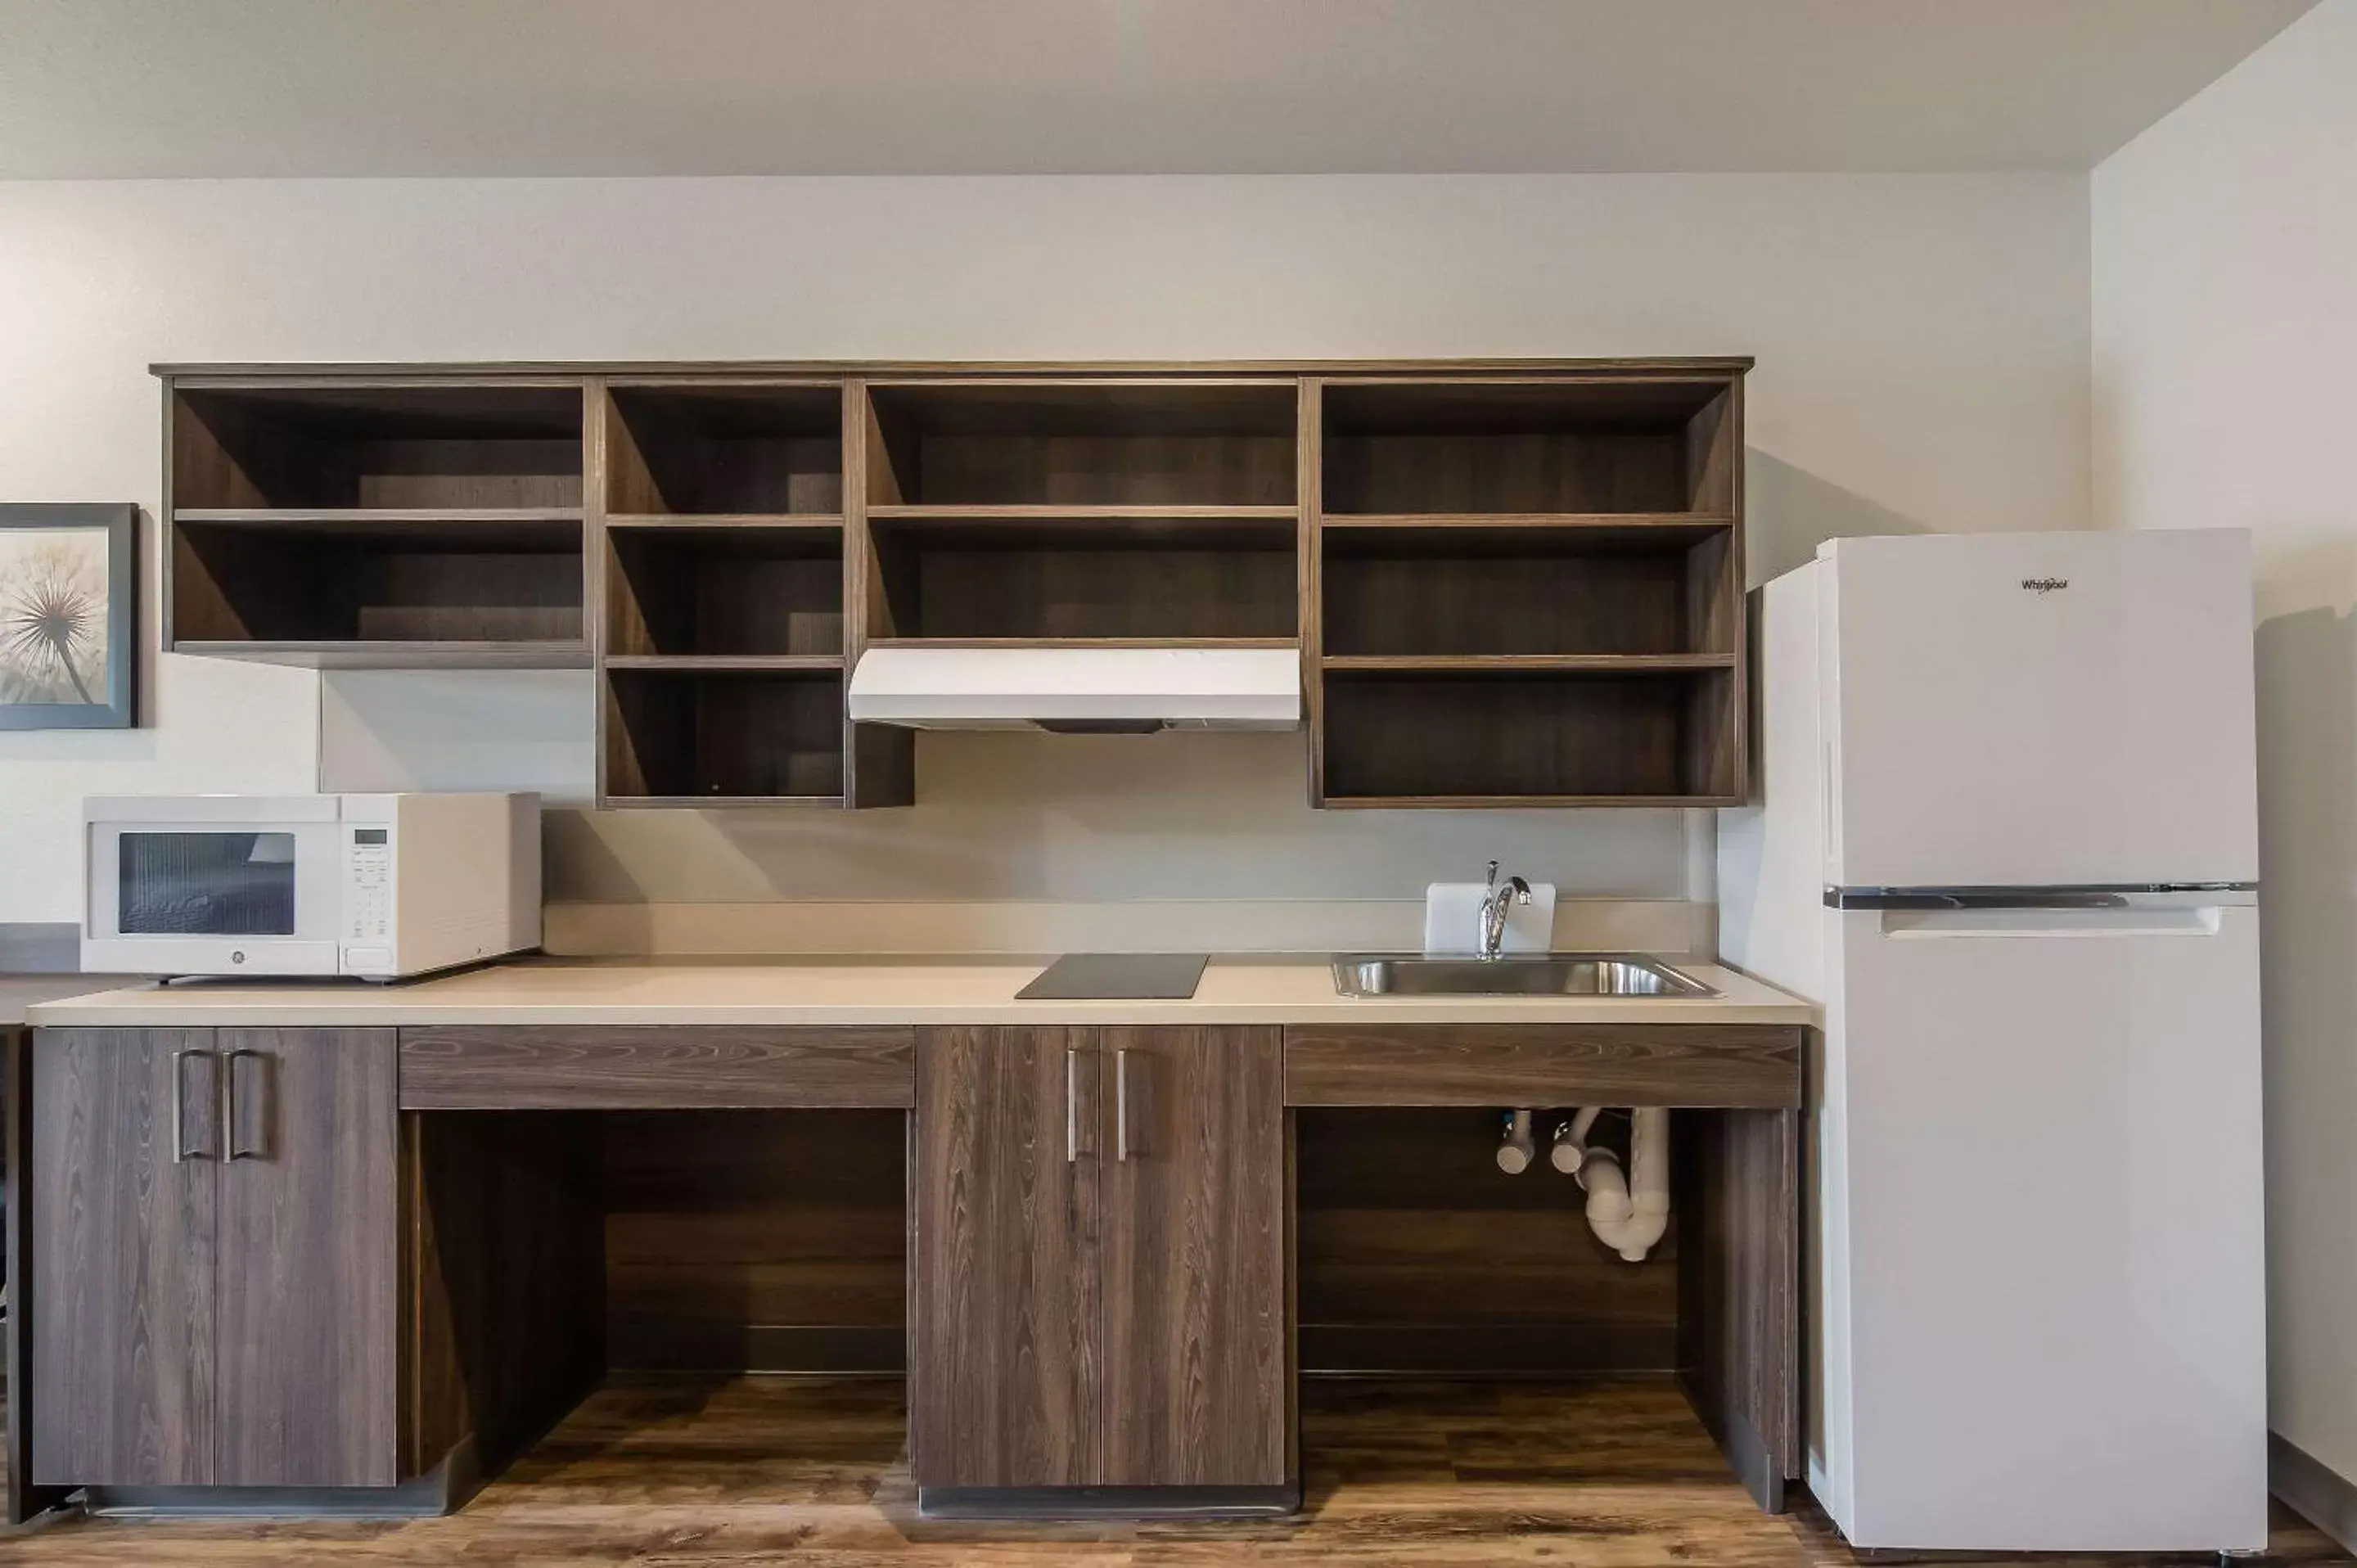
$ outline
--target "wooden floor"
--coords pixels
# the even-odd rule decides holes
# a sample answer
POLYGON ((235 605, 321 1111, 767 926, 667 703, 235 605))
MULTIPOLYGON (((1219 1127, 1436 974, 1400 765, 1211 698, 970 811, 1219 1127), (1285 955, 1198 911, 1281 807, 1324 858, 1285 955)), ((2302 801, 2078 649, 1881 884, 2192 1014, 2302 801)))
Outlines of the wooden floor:
MULTIPOLYGON (((788 1563, 817 1568, 925 1564, 1396 1563, 1430 1568, 1536 1563, 1577 1567, 1823 1568, 1854 1561, 1818 1517, 1769 1518, 1755 1510, 1673 1386, 1651 1381, 1559 1387, 1310 1380, 1302 1395, 1308 1498, 1304 1517, 1282 1522, 1043 1529, 932 1524, 915 1518, 903 1453, 903 1399, 897 1380, 742 1380, 618 1383, 600 1391, 522 1462, 455 1517, 404 1523, 199 1524, 90 1520, 72 1517, 0 1542, 0 1562, 39 1565, 318 1564, 643 1564, 650 1568, 788 1563)), ((2306 1564, 2352 1562, 2287 1513, 2279 1521, 2276 1561, 2306 1564)))

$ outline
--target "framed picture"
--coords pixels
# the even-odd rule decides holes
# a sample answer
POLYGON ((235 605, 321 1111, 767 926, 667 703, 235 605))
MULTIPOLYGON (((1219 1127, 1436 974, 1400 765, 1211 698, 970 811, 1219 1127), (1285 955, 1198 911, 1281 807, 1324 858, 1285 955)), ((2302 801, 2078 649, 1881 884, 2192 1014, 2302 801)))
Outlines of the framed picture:
POLYGON ((136 507, 129 504, 64 505, 0 504, 0 730, 134 727, 136 723, 136 507))

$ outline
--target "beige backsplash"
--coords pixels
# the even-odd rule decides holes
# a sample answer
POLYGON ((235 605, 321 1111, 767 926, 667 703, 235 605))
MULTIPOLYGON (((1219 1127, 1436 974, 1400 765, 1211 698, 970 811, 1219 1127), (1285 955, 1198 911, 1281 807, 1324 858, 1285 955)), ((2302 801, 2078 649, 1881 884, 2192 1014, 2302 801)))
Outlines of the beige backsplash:
MULTIPOLYGON (((897 953, 1052 953, 1069 950, 1265 952, 1414 950, 1422 942, 1422 900, 1359 900, 923 901, 781 900, 755 903, 553 903, 546 909, 546 948, 565 956, 897 953)), ((1556 905, 1555 948, 1706 953, 1715 949, 1715 906, 1707 902, 1668 899, 1566 898, 1556 905)))

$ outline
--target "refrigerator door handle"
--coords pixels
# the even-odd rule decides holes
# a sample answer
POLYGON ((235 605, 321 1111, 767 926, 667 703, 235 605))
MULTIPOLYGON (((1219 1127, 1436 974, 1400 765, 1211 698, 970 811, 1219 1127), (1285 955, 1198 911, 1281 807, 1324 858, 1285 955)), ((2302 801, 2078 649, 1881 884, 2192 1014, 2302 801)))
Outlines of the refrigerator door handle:
POLYGON ((1825 908, 1843 910, 1964 911, 1975 910, 2166 910, 2253 907, 2258 902, 2256 883, 2229 884, 2158 884, 2129 886, 2083 886, 1825 887, 1823 901, 1825 908))
POLYGON ((1880 933, 1885 939, 2212 937, 2221 929, 2221 909, 2214 905, 2204 908, 2022 908, 1953 909, 1888 909, 1879 914, 1880 933))

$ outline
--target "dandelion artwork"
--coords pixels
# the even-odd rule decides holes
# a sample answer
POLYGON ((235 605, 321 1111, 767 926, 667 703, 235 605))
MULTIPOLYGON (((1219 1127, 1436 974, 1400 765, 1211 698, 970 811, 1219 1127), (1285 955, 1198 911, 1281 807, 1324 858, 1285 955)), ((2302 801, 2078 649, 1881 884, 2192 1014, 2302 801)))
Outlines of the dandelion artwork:
POLYGON ((105 593, 106 540, 102 532, 60 530, 22 530, 0 536, 0 701, 15 703, 93 703, 102 701, 105 680, 107 607, 105 593))
POLYGON ((130 724, 128 627, 118 620, 130 615, 128 585, 133 511, 129 508, 0 506, 0 728, 114 727, 130 724))

